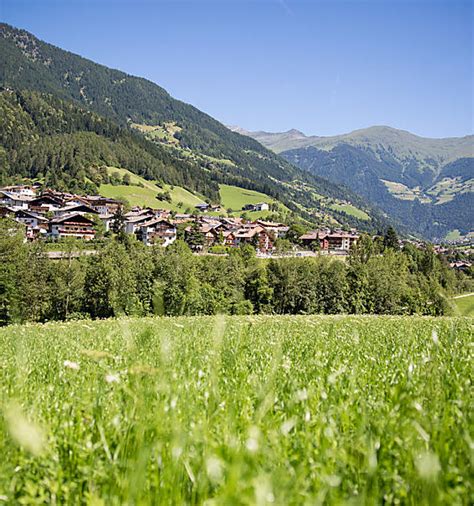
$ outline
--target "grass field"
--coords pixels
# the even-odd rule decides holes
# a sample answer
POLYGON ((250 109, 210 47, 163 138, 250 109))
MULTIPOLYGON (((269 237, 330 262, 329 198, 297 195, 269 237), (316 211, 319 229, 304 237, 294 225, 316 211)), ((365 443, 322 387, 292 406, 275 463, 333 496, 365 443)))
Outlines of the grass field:
POLYGON ((469 295, 454 298, 453 300, 455 304, 456 309, 459 315, 465 316, 469 316, 474 317, 474 294, 467 294, 469 295))
POLYGON ((190 207, 194 209, 194 206, 203 202, 202 198, 193 194, 185 189, 178 186, 172 188, 168 185, 164 185, 161 189, 154 183, 134 174, 126 169, 110 168, 110 173, 117 172, 122 176, 128 172, 132 185, 119 185, 103 184, 100 188, 100 194, 106 197, 115 198, 126 198, 132 206, 138 206, 167 209, 184 212, 186 208, 190 207), (156 195, 165 191, 169 191, 173 201, 170 203, 166 201, 156 199, 156 195), (182 207, 177 207, 180 202, 184 203, 182 207), (143 187, 135 185, 140 183, 143 187))
POLYGON ((240 505, 407 504, 414 505, 471 504, 474 498, 472 484, 472 318, 335 317, 251 317, 129 318, 125 319, 16 326, 0 329, 0 396, 2 417, 0 423, 0 503, 11 504, 167 505, 172 504, 240 505))
POLYGON ((235 186, 221 184, 219 185, 222 204, 225 209, 231 208, 232 210, 241 212, 243 206, 247 204, 255 204, 263 202, 267 202, 269 204, 275 200, 265 194, 252 190, 242 188, 235 186))
POLYGON ((369 215, 362 210, 350 204, 333 204, 329 207, 337 211, 343 212, 349 215, 362 220, 368 220, 370 219, 369 215))

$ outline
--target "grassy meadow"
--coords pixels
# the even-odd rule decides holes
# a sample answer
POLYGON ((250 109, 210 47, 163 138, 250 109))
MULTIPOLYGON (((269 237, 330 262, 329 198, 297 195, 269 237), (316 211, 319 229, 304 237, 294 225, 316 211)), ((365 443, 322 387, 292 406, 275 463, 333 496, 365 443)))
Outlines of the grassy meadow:
POLYGON ((208 505, 391 504, 432 505, 473 503, 472 482, 472 320, 468 318, 273 316, 218 317, 124 319, 12 326, 0 329, 0 452, 0 504, 88 504, 93 505, 204 504, 208 505))
POLYGON ((100 194, 106 197, 113 198, 126 198, 130 205, 146 207, 167 209, 182 212, 189 207, 194 209, 194 206, 203 202, 204 198, 195 195, 182 187, 177 186, 163 185, 162 189, 154 183, 134 174, 126 169, 110 168, 109 171, 111 174, 116 172, 122 177, 127 173, 130 177, 131 185, 122 185, 102 184, 100 187, 100 194), (157 200, 156 195, 165 191, 169 191, 172 199, 171 203, 164 200, 157 200), (177 205, 182 202, 181 208, 177 205))
POLYGON ((369 215, 362 210, 350 204, 333 204, 329 207, 337 211, 343 212, 349 215, 362 220, 368 220, 370 219, 369 215))
POLYGON ((467 316, 474 317, 474 293, 470 293, 472 294, 467 294, 463 296, 458 296, 453 298, 456 314, 463 316, 467 316))

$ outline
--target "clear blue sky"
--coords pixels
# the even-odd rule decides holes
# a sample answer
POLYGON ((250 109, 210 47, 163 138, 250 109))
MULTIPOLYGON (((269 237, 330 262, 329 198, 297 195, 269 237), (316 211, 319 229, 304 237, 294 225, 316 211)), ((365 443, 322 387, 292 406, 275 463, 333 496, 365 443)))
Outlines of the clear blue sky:
POLYGON ((388 125, 433 137, 458 136, 473 133, 473 2, 452 0, 370 0, 366 1, 240 0, 0 0, 0 19, 32 32, 42 39, 103 64, 149 79, 163 86, 174 96, 198 107, 226 124, 236 124, 251 130, 279 131, 297 127, 308 134, 330 135, 378 124, 388 125))

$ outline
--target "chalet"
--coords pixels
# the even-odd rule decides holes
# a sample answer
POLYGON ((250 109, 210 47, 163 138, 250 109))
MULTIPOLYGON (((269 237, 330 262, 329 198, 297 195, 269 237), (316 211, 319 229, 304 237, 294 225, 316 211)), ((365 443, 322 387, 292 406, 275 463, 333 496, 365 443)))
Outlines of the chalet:
POLYGON ((32 199, 29 197, 1 190, 0 193, 0 205, 6 206, 15 209, 27 209, 32 199))
POLYGON ((134 207, 128 212, 124 215, 126 219, 134 218, 144 216, 148 216, 151 218, 156 216, 155 212, 152 208, 148 207, 146 208, 134 207))
POLYGON ((265 202, 260 202, 262 203, 244 205, 241 210, 248 211, 268 211, 269 209, 269 204, 265 202))
POLYGON ((341 230, 333 231, 327 229, 317 230, 309 232, 301 236, 300 239, 303 245, 313 247, 317 244, 318 249, 325 251, 344 252, 348 252, 353 244, 356 243, 359 237, 355 232, 346 232, 341 230))
POLYGON ((49 223, 49 232, 52 238, 58 238, 73 237, 91 241, 95 236, 94 221, 79 213, 72 213, 70 214, 52 219, 49 223))
POLYGON ((356 243, 359 237, 358 235, 350 232, 338 231, 326 235, 325 238, 328 242, 329 250, 335 251, 339 250, 348 252, 352 245, 356 243))
POLYGON ((137 236, 147 245, 159 244, 165 247, 173 243, 177 237, 177 229, 171 222, 161 219, 152 219, 139 225, 136 232, 137 236))
POLYGON ((222 234, 224 241, 224 245, 229 247, 233 247, 236 246, 236 241, 235 234, 233 231, 227 230, 222 233, 222 234))
POLYGON ((146 213, 138 216, 132 217, 127 218, 125 222, 125 232, 131 234, 135 233, 142 224, 155 218, 154 214, 150 214, 146 213))
POLYGON ((195 205, 195 209, 196 209, 201 212, 205 212, 209 211, 211 207, 210 204, 204 203, 199 204, 195 205))
POLYGON ((289 227, 285 225, 280 223, 272 222, 262 220, 258 220, 254 223, 265 228, 268 232, 272 232, 275 238, 283 238, 288 234, 289 227))
POLYGON ((454 269, 459 271, 468 272, 470 269, 472 265, 471 262, 465 261, 458 261, 450 263, 450 267, 454 269))
POLYGON ((317 249, 326 250, 329 248, 329 244, 325 238, 326 234, 323 232, 316 230, 302 235, 300 238, 301 243, 305 246, 313 249, 316 247, 317 249))
POLYGON ((32 229, 37 229, 42 228, 46 230, 48 223, 48 219, 42 216, 29 211, 23 210, 25 209, 20 209, 15 212, 15 220, 23 224, 32 229))
POLYGON ((254 205, 254 210, 257 211, 268 211, 269 209, 269 204, 265 202, 261 202, 263 203, 258 203, 254 205))
POLYGON ((258 250, 262 252, 266 252, 273 249, 273 243, 272 239, 270 235, 265 228, 258 226, 253 226, 251 227, 245 227, 239 230, 234 234, 235 238, 235 245, 239 246, 242 244, 250 244, 255 246, 258 250))
POLYGON ((71 205, 67 205, 63 207, 57 208, 53 211, 55 217, 63 216, 71 213, 90 214, 99 214, 95 209, 84 204, 73 204, 71 205))
POLYGON ((122 203, 116 199, 108 198, 100 196, 84 196, 85 203, 95 210, 99 214, 114 214, 122 207, 122 203))
POLYGON ((30 198, 33 198, 36 194, 36 187, 27 185, 14 185, 12 186, 8 186, 1 188, 1 190, 18 196, 22 196, 30 198))
POLYGON ((47 193, 49 194, 44 194, 31 200, 29 203, 29 209, 35 211, 44 213, 48 212, 53 211, 64 206, 64 200, 54 195, 47 193))

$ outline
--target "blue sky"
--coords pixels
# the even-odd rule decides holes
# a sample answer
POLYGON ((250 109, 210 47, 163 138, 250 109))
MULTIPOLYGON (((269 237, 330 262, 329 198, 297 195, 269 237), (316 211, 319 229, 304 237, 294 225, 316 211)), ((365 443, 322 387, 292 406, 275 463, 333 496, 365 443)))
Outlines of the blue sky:
POLYGON ((452 0, 348 0, 344 1, 262 0, 0 0, 0 20, 31 31, 42 39, 105 65, 147 78, 163 86, 174 96, 198 107, 226 124, 235 124, 251 130, 279 131, 297 128, 308 134, 332 135, 377 124, 384 124, 432 137, 459 136, 473 133, 473 2, 452 0))

